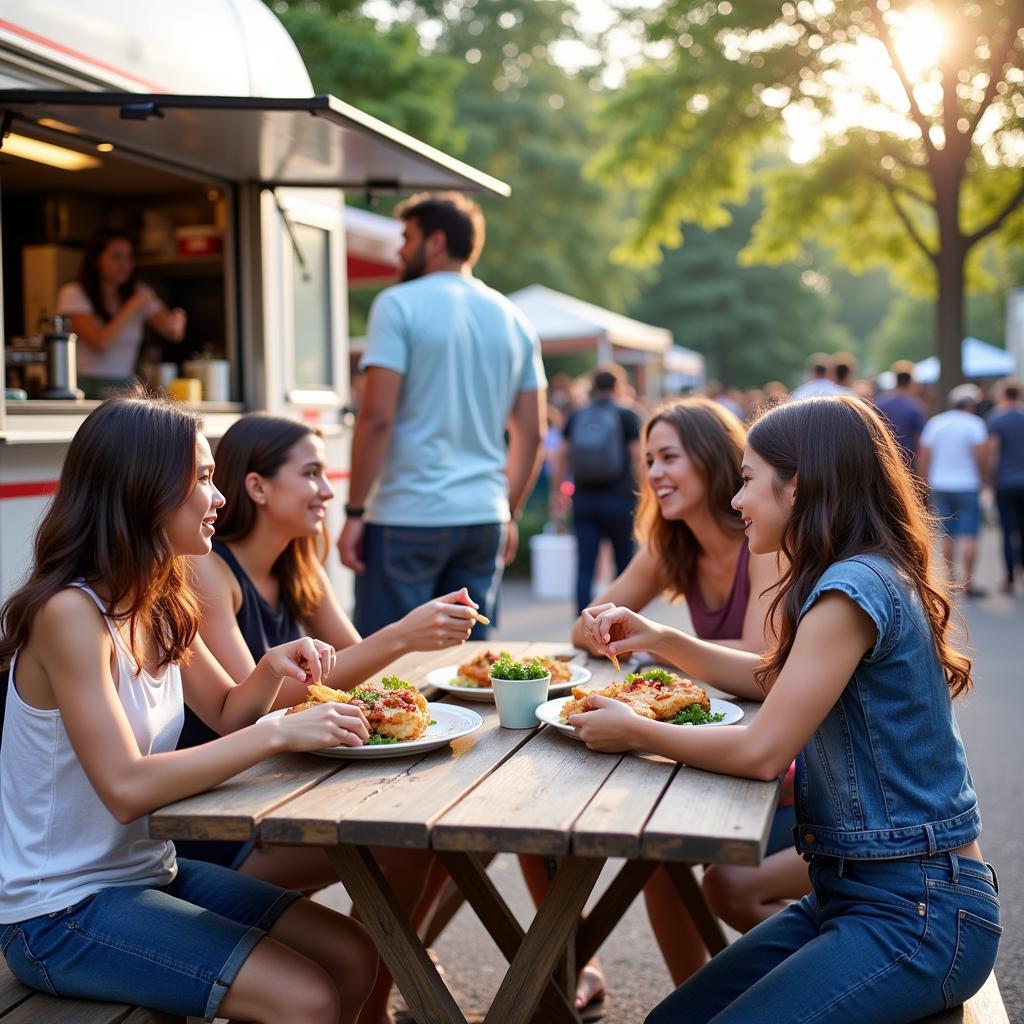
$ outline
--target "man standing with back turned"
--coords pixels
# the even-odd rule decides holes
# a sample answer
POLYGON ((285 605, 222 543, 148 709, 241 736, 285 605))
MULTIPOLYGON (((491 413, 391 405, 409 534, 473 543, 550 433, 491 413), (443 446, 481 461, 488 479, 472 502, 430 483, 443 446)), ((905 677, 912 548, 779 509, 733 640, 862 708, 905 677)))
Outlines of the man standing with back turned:
MULTIPOLYGON (((484 242, 484 221, 478 205, 457 193, 413 196, 395 210, 404 224, 400 283, 379 293, 370 310, 367 350, 361 362, 367 378, 352 445, 352 470, 345 524, 338 543, 342 562, 357 573, 355 623, 361 635, 369 635, 426 601, 465 586, 483 614, 492 619, 503 569, 514 557, 517 541, 516 521, 540 467, 546 384, 536 332, 507 299, 471 276, 484 242)), ((485 639, 487 628, 477 624, 472 638, 485 639)))

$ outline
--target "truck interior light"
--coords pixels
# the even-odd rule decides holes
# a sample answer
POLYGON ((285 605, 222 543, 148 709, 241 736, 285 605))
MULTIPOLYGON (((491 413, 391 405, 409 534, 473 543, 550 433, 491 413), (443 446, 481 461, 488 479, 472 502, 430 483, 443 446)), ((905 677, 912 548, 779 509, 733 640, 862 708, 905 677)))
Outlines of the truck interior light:
POLYGON ((100 143, 96 146, 97 151, 101 152, 106 153, 113 151, 115 147, 112 143, 106 142, 100 143))
POLYGON ((76 126, 67 123, 54 118, 45 117, 39 119, 37 123, 42 127, 49 128, 54 130, 76 135, 81 133, 81 129, 76 126))
POLYGON ((77 171, 101 166, 101 160, 87 154, 9 132, 0 143, 0 154, 18 157, 69 171, 77 171))

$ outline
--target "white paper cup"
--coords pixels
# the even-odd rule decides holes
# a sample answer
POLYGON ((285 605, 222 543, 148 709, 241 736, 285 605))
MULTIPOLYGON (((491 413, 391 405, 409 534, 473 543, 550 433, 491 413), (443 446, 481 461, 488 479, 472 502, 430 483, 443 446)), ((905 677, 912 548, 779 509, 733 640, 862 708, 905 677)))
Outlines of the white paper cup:
POLYGON ((551 678, 549 674, 541 678, 525 680, 510 680, 491 678, 491 686, 493 690, 500 725, 505 728, 516 729, 533 728, 537 726, 536 709, 548 699, 548 692, 551 678))

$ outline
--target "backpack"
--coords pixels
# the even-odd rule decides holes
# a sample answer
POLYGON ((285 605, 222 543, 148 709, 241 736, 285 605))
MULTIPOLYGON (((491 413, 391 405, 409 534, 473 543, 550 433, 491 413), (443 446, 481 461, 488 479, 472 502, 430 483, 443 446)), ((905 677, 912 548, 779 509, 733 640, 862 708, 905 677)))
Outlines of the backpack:
POLYGON ((617 406, 611 401, 597 401, 576 412, 573 418, 570 441, 569 462, 574 480, 577 484, 592 485, 607 485, 616 482, 626 470, 626 446, 621 414, 617 406))

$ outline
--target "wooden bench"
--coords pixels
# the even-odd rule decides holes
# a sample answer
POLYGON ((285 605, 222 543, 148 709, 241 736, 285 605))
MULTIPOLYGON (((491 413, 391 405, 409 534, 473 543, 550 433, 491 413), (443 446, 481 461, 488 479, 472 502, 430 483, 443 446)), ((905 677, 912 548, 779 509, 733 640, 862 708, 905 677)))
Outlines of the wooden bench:
POLYGON ((920 1019, 914 1024, 1010 1024, 994 971, 979 992, 961 1006, 920 1019))
POLYGON ((121 1004, 85 1000, 56 998, 36 991, 21 984, 10 972, 5 962, 0 957, 0 1024, 185 1024, 184 1018, 121 1004))

